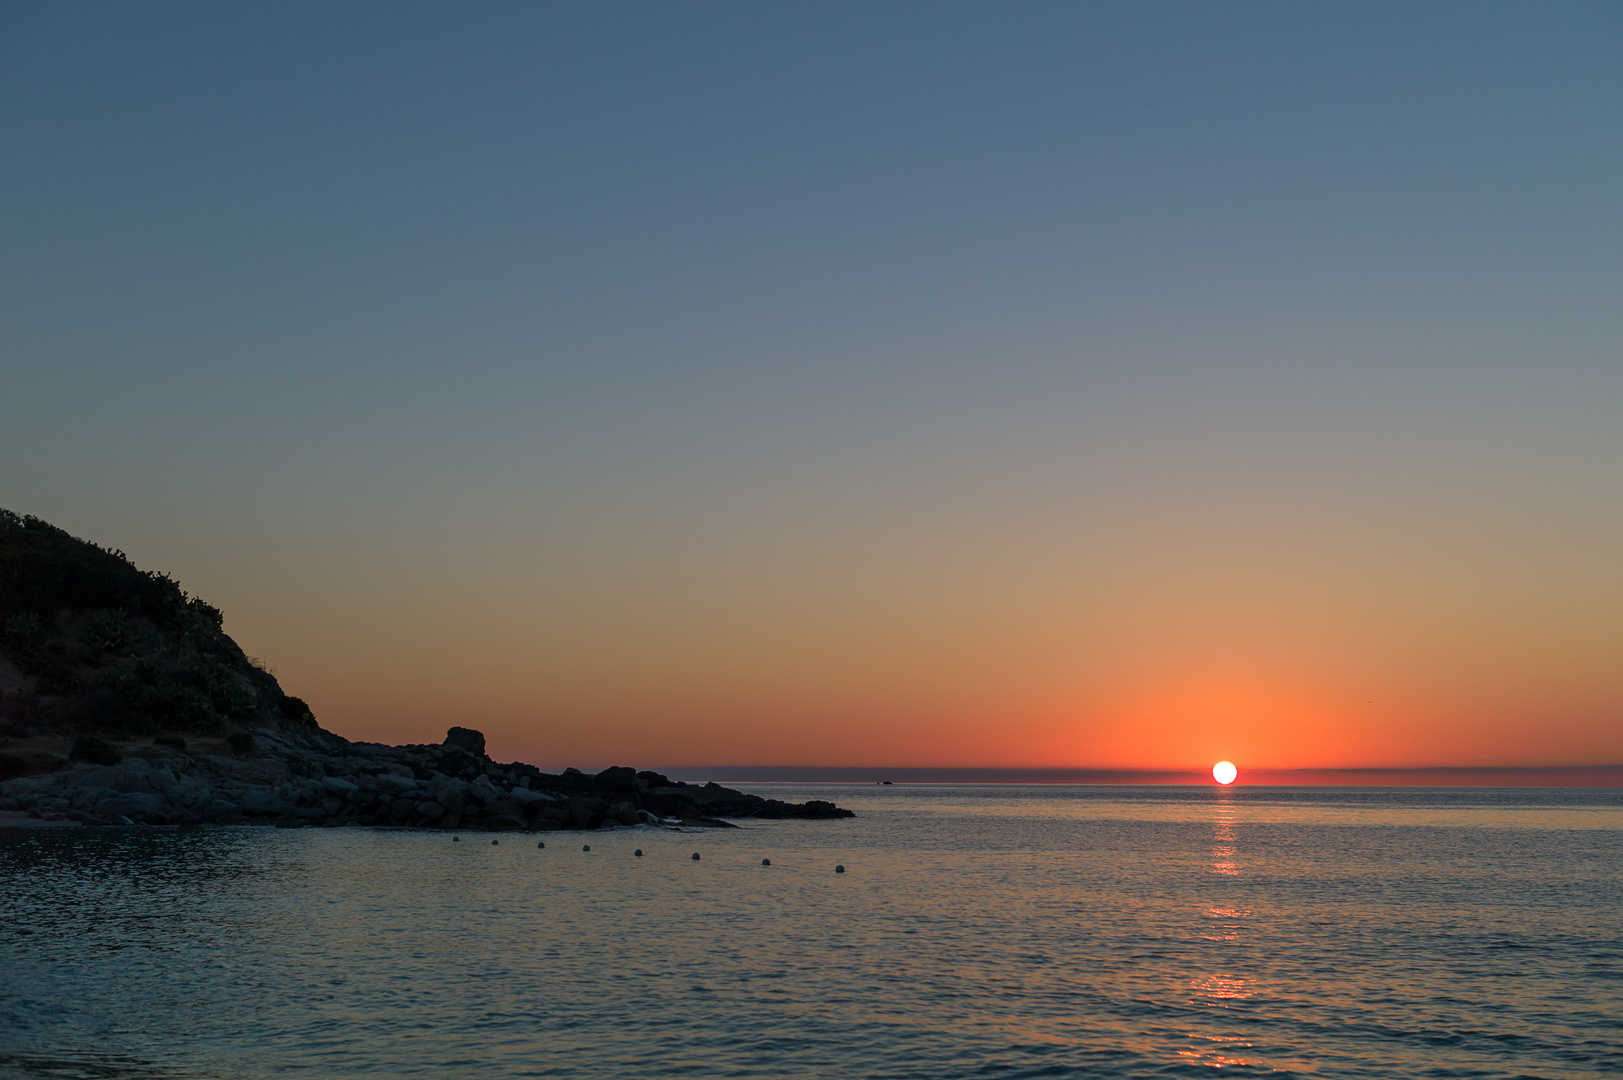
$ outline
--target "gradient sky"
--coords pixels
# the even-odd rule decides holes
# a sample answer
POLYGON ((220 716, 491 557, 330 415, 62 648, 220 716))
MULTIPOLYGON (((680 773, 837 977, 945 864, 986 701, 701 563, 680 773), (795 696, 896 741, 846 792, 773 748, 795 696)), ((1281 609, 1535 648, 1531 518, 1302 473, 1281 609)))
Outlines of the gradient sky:
POLYGON ((8 3, 0 12, 0 504, 125 551, 225 609, 227 630, 350 738, 436 741, 450 722, 483 728, 497 756, 551 764, 789 764, 1134 767, 1588 764, 1623 758, 1623 5, 1601 4, 322 4, 8 3))

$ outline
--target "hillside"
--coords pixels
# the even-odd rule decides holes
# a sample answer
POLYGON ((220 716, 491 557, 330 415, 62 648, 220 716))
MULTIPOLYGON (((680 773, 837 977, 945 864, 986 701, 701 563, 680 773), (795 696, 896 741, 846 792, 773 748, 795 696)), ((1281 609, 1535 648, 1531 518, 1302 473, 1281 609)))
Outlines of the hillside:
POLYGON ((0 754, 0 777, 57 768, 75 754, 107 756, 97 745, 173 736, 247 746, 252 728, 299 729, 322 734, 307 703, 283 692, 275 677, 247 655, 223 630, 220 610, 188 594, 171 577, 138 569, 123 553, 94 545, 38 519, 0 510, 0 754))
POLYGON ((185 593, 171 577, 138 569, 123 554, 83 541, 41 520, 0 510, 0 814, 92 825, 169 825, 386 826, 535 831, 647 825, 727 825, 726 818, 839 818, 853 815, 827 802, 783 803, 711 784, 693 785, 627 767, 549 775, 530 764, 494 762, 479 731, 453 726, 441 744, 396 746, 351 742, 320 727, 306 702, 283 692, 276 679, 223 632, 221 611, 185 593))

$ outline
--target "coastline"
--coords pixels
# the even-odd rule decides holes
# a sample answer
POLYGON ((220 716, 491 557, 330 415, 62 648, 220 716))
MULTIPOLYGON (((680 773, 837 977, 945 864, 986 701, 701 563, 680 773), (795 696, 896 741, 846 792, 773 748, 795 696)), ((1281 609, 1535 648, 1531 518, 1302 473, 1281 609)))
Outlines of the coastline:
POLYGON ((117 748, 104 743, 104 763, 80 762, 0 782, 0 810, 49 824, 118 825, 273 825, 278 827, 405 826, 427 829, 536 832, 667 825, 731 828, 733 819, 833 819, 854 814, 821 799, 794 804, 749 794, 713 783, 696 785, 619 765, 591 775, 570 768, 553 775, 525 763, 497 763, 486 754, 483 734, 468 728, 452 727, 441 744, 396 746, 351 742, 312 725, 260 726, 226 752, 212 742, 194 745, 170 735, 117 748))

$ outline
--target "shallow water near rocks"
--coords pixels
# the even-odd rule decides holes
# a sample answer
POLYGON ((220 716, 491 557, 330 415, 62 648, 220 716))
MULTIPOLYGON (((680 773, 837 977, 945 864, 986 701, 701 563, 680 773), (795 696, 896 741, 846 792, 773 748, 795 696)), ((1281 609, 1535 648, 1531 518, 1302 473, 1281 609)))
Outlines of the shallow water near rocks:
POLYGON ((676 832, 646 828, 537 836, 373 830, 7 830, 0 846, 0 1077, 975 1077, 1240 1075, 1594 1077, 1623 1075, 1623 794, 1616 790, 744 786, 780 799, 828 798, 858 811, 855 820, 745 823, 741 830, 676 832))

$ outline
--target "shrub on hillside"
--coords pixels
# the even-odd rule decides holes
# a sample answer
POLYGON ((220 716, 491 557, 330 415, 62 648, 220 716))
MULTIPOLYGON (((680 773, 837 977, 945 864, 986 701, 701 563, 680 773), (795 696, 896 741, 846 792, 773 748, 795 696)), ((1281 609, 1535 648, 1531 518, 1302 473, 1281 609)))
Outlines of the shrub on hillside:
POLYGON ((84 735, 76 739, 70 751, 70 760, 105 766, 116 765, 121 761, 121 757, 114 747, 102 740, 93 736, 84 735))
POLYGON ((278 705, 278 710, 283 717, 298 723, 314 725, 316 721, 308 704, 298 697, 284 694, 280 699, 278 705))

